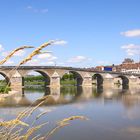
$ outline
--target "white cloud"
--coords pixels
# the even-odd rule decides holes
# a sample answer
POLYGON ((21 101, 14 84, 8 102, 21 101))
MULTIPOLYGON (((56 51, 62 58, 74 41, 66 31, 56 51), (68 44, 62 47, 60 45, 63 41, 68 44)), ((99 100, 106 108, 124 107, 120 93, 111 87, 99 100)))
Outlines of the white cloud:
POLYGON ((32 9, 32 6, 27 6, 27 9, 32 9))
POLYGON ((127 49, 126 51, 127 55, 132 56, 138 54, 138 51, 135 49, 127 49))
POLYGON ((47 13, 48 11, 48 9, 41 9, 40 12, 43 13, 47 13))
MULTIPOLYGON (((51 65, 55 65, 55 62, 52 60, 53 61, 49 60, 45 61, 37 59, 33 59, 29 61, 28 60, 27 65, 34 66, 39 66, 37 65, 41 66, 39 65, 46 65, 44 66, 51 65)), ((25 65, 26 65, 26 64, 25 63, 25 65)))
POLYGON ((48 60, 50 61, 58 59, 57 57, 53 56, 51 57, 49 57, 48 60))
POLYGON ((44 54, 37 55, 39 56, 36 58, 41 59, 45 59, 49 61, 52 61, 58 59, 57 57, 52 55, 53 54, 48 53, 44 53, 44 54))
POLYGON ((24 56, 25 54, 25 50, 21 50, 17 51, 14 55, 15 56, 24 56))
POLYGON ((140 46, 139 45, 131 44, 126 44, 128 45, 124 45, 120 48, 124 49, 127 54, 127 55, 132 56, 140 53, 140 46))
POLYGON ((35 8, 32 6, 27 6, 27 9, 31 11, 31 12, 38 13, 47 13, 48 11, 48 9, 47 8, 41 9, 35 8))
POLYGON ((3 46, 0 44, 0 52, 4 50, 3 46))
MULTIPOLYGON (((17 51, 14 55, 15 56, 24 56, 25 54, 25 50, 21 50, 17 51)), ((5 57, 11 52, 8 51, 4 51, 6 52, 2 52, 1 55, 5 57)))
POLYGON ((63 66, 67 65, 63 62, 59 62, 57 63, 56 64, 56 65, 63 66))
POLYGON ((123 35, 127 37, 139 37, 140 35, 140 29, 137 29, 133 30, 128 30, 130 31, 121 32, 121 35, 123 35))
POLYGON ((39 64, 46 66, 54 66, 56 63, 53 61, 45 61, 47 62, 42 62, 39 64))
POLYGON ((46 65, 55 65, 55 62, 53 61, 50 61, 46 62, 46 65))
POLYGON ((48 58, 52 57, 52 54, 48 53, 43 53, 45 54, 39 54, 38 57, 40 59, 48 58))
POLYGON ((69 59, 68 62, 73 63, 80 63, 91 60, 91 59, 88 58, 84 56, 76 56, 74 57, 69 59))
POLYGON ((67 43, 67 41, 63 40, 57 40, 53 43, 51 44, 54 45, 66 45, 67 43))
POLYGON ((9 52, 2 52, 1 55, 5 57, 7 56, 9 52))
POLYGON ((97 64, 100 65, 111 65, 112 63, 108 61, 104 61, 100 60, 102 61, 97 61, 97 64))
MULTIPOLYGON (((28 60, 27 65, 35 66, 33 65, 39 65, 40 64, 38 59, 33 59, 29 61, 28 60)), ((26 65, 26 64, 25 63, 25 65, 26 65)))
POLYGON ((133 44, 126 44, 128 45, 124 45, 120 48, 125 49, 133 49, 140 48, 140 46, 133 44))
POLYGON ((14 61, 10 60, 8 60, 8 61, 4 63, 7 65, 15 64, 14 63, 14 61))

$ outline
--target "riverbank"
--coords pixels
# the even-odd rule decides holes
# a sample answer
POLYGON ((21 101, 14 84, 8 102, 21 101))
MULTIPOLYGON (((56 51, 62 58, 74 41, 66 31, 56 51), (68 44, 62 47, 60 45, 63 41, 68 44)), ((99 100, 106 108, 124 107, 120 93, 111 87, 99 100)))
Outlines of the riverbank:
MULTIPOLYGON (((45 82, 43 81, 27 81, 29 82, 26 81, 24 85, 25 86, 44 86, 45 84, 45 82)), ((76 85, 77 82, 74 80, 62 80, 60 81, 61 85, 76 85)))
POLYGON ((15 91, 10 91, 7 93, 0 93, 0 98, 4 98, 9 97, 19 92, 17 91, 13 90, 15 91))

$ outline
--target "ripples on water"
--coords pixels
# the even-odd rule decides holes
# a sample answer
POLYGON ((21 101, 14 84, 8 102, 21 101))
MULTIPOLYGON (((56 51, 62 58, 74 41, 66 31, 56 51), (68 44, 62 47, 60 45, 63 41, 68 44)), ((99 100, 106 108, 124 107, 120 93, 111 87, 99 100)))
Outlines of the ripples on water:
POLYGON ((116 87, 112 88, 106 88, 98 87, 100 88, 90 87, 80 87, 71 86, 67 87, 55 88, 38 89, 40 88, 35 89, 31 88, 21 91, 17 94, 12 97, 2 98, 0 100, 0 120, 6 120, 14 118, 16 115, 38 99, 46 95, 50 95, 44 104, 35 111, 28 121, 30 124, 35 117, 35 116, 41 113, 41 112, 48 111, 48 114, 41 117, 36 124, 41 123, 48 121, 51 123, 47 126, 42 128, 41 131, 42 134, 47 132, 50 128, 54 126, 55 122, 64 118, 75 115, 82 115, 86 116, 91 120, 87 121, 73 121, 71 125, 60 130, 53 135, 50 139, 55 140, 61 139, 62 140, 110 140, 140 140, 140 87, 132 87, 128 89, 124 89, 116 87))

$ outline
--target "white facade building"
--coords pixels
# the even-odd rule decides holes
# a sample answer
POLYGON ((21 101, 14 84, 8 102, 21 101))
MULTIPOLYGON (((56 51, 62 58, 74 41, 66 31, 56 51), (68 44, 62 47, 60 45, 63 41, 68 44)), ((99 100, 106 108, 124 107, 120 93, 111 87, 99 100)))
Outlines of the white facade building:
POLYGON ((127 73, 140 74, 140 68, 138 66, 138 69, 121 69, 121 72, 127 73))

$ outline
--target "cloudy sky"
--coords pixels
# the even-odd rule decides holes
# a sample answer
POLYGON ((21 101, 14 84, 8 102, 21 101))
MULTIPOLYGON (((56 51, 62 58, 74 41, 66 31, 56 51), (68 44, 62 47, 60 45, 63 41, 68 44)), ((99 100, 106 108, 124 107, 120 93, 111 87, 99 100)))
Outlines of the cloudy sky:
MULTIPOLYGON (((33 58, 34 59, 25 65, 52 65, 82 67, 90 67, 98 65, 118 64, 122 62, 125 57, 129 57, 134 59, 135 61, 139 61, 140 51, 140 15, 139 17, 140 9, 140 0, 0 0, 0 59, 2 59, 12 50, 20 46, 27 45, 33 46, 37 47, 43 43, 49 40, 56 39, 60 39, 59 43, 56 44, 43 49, 43 51, 51 51, 52 53, 45 54, 41 54, 33 58)), ((22 50, 15 54, 5 65, 16 65, 32 51, 34 49, 25 49, 27 50, 22 50)))

